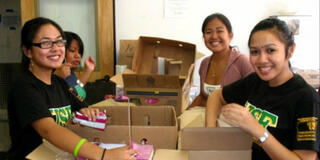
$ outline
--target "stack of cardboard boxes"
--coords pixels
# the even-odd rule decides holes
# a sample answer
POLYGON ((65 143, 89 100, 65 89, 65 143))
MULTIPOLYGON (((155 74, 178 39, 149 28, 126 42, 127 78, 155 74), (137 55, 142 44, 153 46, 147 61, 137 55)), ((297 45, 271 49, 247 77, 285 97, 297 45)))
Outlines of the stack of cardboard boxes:
POLYGON ((137 74, 123 75, 124 94, 136 102, 137 105, 154 105, 158 106, 167 105, 171 105, 175 107, 177 116, 181 115, 182 111, 182 99, 181 90, 184 80, 187 76, 189 67, 194 63, 196 54, 196 47, 194 44, 178 41, 154 37, 140 37, 138 41, 134 41, 130 40, 126 41, 121 41, 120 52, 120 64, 123 65, 131 66, 132 71, 137 74), (161 66, 161 60, 165 60, 161 66), (132 63, 130 60, 132 57, 132 63))

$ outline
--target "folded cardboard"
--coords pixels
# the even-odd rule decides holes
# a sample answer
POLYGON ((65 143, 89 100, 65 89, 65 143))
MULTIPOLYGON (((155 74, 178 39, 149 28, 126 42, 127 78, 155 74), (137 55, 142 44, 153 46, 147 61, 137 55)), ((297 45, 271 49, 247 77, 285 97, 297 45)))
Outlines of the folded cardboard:
POLYGON ((181 134, 181 150, 185 150, 189 151, 189 160, 206 159, 216 157, 215 159, 232 159, 251 160, 251 155, 252 137, 240 129, 235 127, 226 127, 228 128, 222 127, 224 128, 186 128, 182 129, 181 134))
POLYGON ((116 85, 124 86, 122 75, 125 74, 135 74, 135 72, 133 72, 133 71, 129 69, 125 69, 123 72, 115 75, 110 78, 110 81, 114 82, 116 85))
POLYGON ((122 65, 127 65, 127 68, 130 69, 132 68, 132 61, 134 54, 135 53, 138 42, 138 40, 120 40, 120 44, 119 59, 119 64, 122 65))
POLYGON ((154 74, 158 73, 158 58, 163 58, 175 60, 177 63, 170 68, 180 69, 171 73, 182 77, 186 77, 190 66, 195 61, 196 53, 196 46, 193 44, 180 41, 173 40, 155 37, 150 37, 140 36, 138 42, 137 47, 133 57, 132 66, 133 71, 139 74, 154 74))
POLYGON ((174 106, 177 116, 181 115, 182 110, 181 84, 179 78, 179 76, 169 75, 144 74, 123 74, 124 90, 124 94, 129 97, 131 102, 135 102, 137 106, 138 105, 147 105, 158 106, 167 105, 174 106))
POLYGON ((50 143, 46 141, 44 141, 44 142, 29 154, 25 157, 28 159, 33 160, 56 160, 60 159, 67 160, 72 160, 74 159, 73 155, 60 149, 56 147, 50 143))

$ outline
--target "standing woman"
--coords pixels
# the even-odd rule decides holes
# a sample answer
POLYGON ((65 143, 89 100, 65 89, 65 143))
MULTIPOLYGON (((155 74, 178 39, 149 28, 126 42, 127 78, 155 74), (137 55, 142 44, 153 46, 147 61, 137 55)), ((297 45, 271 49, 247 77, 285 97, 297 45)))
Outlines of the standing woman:
POLYGON ((295 47, 294 38, 285 22, 276 18, 264 19, 256 25, 251 32, 248 43, 250 50, 250 61, 256 73, 250 75, 245 78, 212 93, 208 99, 206 117, 207 127, 215 127, 217 119, 219 114, 223 115, 223 119, 232 125, 237 126, 252 136, 256 140, 252 148, 252 159, 282 159, 293 160, 300 159, 315 160, 319 151, 319 140, 320 134, 319 121, 320 115, 319 97, 313 88, 305 82, 302 77, 292 72, 290 68, 289 61, 293 54, 295 47))
POLYGON ((80 64, 84 51, 84 46, 82 41, 80 37, 75 33, 66 31, 65 33, 64 31, 66 38, 66 52, 65 63, 55 71, 55 74, 66 80, 66 81, 72 89, 82 101, 86 98, 86 92, 83 87, 87 82, 91 74, 94 70, 95 66, 95 63, 91 56, 85 59, 85 65, 84 69, 79 78, 75 75, 74 70, 81 65, 80 64))
POLYGON ((250 74, 253 70, 249 62, 248 57, 241 53, 235 48, 230 46, 230 43, 233 37, 232 27, 230 22, 227 17, 220 13, 215 13, 208 16, 204 21, 202 25, 202 31, 205 44, 208 49, 212 51, 212 55, 206 58, 202 61, 199 69, 200 81, 200 93, 188 108, 191 108, 195 106, 205 106, 206 104, 208 95, 219 88, 229 84, 242 78, 250 74))
POLYGON ((39 17, 31 20, 25 23, 21 32, 21 45, 23 54, 22 63, 25 71, 15 83, 10 91, 8 99, 8 114, 11 140, 12 144, 8 154, 10 160, 24 159, 28 154, 42 143, 42 139, 45 139, 54 145, 61 149, 74 154, 76 158, 79 154, 79 156, 91 159, 128 159, 134 151, 126 148, 122 148, 114 150, 105 150, 88 142, 66 128, 63 127, 71 117, 71 112, 77 110, 88 117, 93 121, 98 113, 97 109, 87 108, 86 104, 80 101, 68 90, 68 84, 62 79, 53 74, 53 70, 61 66, 65 56, 65 37, 63 32, 59 25, 49 19, 39 17))

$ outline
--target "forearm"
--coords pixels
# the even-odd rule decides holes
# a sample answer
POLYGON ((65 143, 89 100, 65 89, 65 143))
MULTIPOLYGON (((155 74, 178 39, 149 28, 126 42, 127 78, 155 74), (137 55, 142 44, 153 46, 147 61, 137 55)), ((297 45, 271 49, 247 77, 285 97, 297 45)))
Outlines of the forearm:
MULTIPOLYGON (((317 156, 315 152, 313 154, 312 151, 300 150, 298 151, 307 151, 302 154, 298 155, 298 154, 291 150, 290 150, 283 145, 270 133, 269 134, 269 135, 265 142, 264 142, 261 144, 260 145, 268 155, 271 159, 278 160, 315 160, 317 156)), ((263 135, 266 130, 265 128, 260 125, 258 125, 254 130, 251 134, 254 137, 259 137, 263 135)))
POLYGON ((206 111, 206 126, 209 127, 216 127, 216 125, 217 119, 220 113, 222 106, 224 103, 222 99, 222 90, 220 89, 210 94, 207 100, 206 111))
POLYGON ((88 78, 89 79, 92 72, 94 72, 88 69, 86 69, 80 74, 79 79, 83 84, 84 85, 88 82, 88 78))
POLYGON ((202 97, 201 92, 193 101, 189 106, 188 108, 191 108, 196 106, 200 106, 203 100, 203 95, 202 97))
POLYGON ((301 159, 297 154, 292 151, 288 149, 279 142, 274 136, 270 134, 268 138, 265 142, 261 144, 261 146, 264 150, 269 156, 271 159, 278 160, 301 160, 301 159))
MULTIPOLYGON (((44 121, 38 120, 37 124, 35 124, 37 128, 36 129, 40 136, 44 138, 50 142, 50 143, 59 148, 63 150, 73 154, 75 148, 79 142, 82 138, 66 128, 60 126, 54 123, 55 122, 47 119, 49 118, 44 118, 44 121)), ((87 141, 81 146, 81 147, 78 153, 79 156, 91 159, 101 159, 103 149, 87 141)))

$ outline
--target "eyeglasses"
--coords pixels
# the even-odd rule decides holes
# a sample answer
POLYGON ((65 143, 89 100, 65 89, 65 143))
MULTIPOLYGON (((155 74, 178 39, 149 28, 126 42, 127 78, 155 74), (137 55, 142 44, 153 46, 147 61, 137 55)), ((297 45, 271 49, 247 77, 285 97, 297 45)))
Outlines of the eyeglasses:
POLYGON ((43 49, 47 49, 52 48, 55 43, 58 47, 62 47, 65 46, 66 42, 66 40, 57 40, 55 41, 45 41, 38 43, 31 43, 32 46, 36 46, 43 49))

